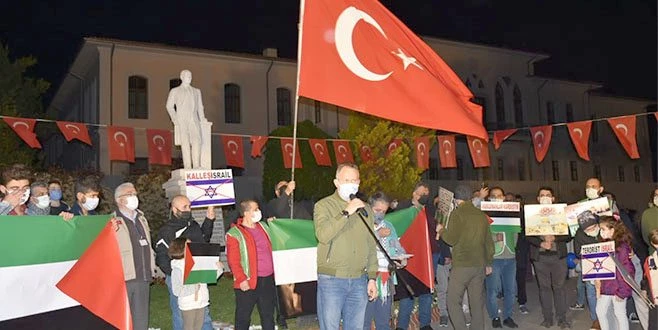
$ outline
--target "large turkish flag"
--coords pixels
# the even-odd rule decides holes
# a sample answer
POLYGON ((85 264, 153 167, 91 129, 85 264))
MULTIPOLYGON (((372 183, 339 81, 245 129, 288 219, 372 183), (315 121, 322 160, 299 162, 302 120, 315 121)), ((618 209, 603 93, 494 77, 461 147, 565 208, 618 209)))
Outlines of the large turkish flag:
POLYGON ((460 79, 435 51, 417 36, 377 0, 315 0, 305 2, 300 33, 301 43, 299 89, 300 95, 379 117, 416 126, 461 133, 488 139, 487 133, 482 124, 482 107, 471 102, 473 95, 460 79))
POLYGON ((619 117, 607 119, 610 126, 625 150, 631 159, 637 159, 640 157, 637 145, 636 136, 636 116, 626 116, 622 117, 619 117))

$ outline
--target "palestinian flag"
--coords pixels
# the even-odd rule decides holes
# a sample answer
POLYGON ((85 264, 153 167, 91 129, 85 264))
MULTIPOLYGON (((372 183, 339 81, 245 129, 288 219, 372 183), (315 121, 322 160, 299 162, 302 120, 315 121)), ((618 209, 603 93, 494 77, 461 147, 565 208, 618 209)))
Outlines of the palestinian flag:
POLYGON ((434 285, 434 273, 432 261, 432 254, 430 246, 427 219, 425 209, 419 209, 415 207, 411 207, 402 210, 387 214, 385 220, 389 221, 394 227, 400 239, 400 242, 408 254, 414 255, 409 259, 405 269, 429 289, 433 289, 434 285))
POLYGON ((481 204, 481 210, 489 217, 490 223, 490 229, 493 234, 501 235, 503 239, 498 241, 494 238, 494 256, 498 256, 508 249, 510 253, 514 254, 516 250, 517 237, 521 230, 521 207, 519 202, 497 202, 483 201, 481 204))
POLYGON ((216 283, 219 276, 217 264, 222 248, 220 244, 206 243, 188 243, 186 246, 185 256, 184 279, 184 284, 207 283, 216 283))
POLYGON ((278 219, 269 223, 266 227, 272 244, 275 281, 276 285, 306 282, 317 280, 317 246, 318 242, 315 236, 314 225, 313 221, 307 220, 302 220, 278 219))
POLYGON ((15 329, 69 329, 73 327, 83 329, 132 329, 132 323, 126 290, 120 253, 109 216, 95 216, 75 217, 67 222, 56 216, 0 216, 0 249, 3 253, 0 264, 0 328, 15 329))

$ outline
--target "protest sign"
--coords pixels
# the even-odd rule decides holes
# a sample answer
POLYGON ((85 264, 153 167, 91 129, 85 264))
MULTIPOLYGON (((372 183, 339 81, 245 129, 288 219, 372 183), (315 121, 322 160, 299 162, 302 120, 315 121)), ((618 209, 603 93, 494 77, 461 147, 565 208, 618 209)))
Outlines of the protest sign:
POLYGON ((616 275, 616 266, 611 254, 614 254, 615 249, 615 245, 614 241, 610 241, 606 242, 584 245, 581 248, 582 275, 583 281, 606 280, 615 279, 616 275))
POLYGON ((553 235, 569 235, 569 229, 565 212, 566 204, 536 204, 532 205, 524 205, 525 225, 525 232, 526 236, 553 235))
POLYGON ((600 216, 606 215, 611 216, 610 203, 606 197, 602 197, 597 199, 591 200, 582 201, 574 204, 568 205, 565 209, 566 216, 570 231, 572 236, 574 236, 578 228, 578 220, 577 218, 579 214, 587 210, 589 210, 596 214, 600 216))

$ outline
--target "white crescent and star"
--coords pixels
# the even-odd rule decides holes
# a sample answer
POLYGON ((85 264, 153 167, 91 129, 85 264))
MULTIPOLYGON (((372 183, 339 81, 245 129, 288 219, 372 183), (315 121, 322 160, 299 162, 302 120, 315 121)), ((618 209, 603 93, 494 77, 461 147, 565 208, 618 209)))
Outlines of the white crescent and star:
POLYGON ((70 124, 65 124, 65 128, 70 129, 73 134, 78 134, 80 132, 80 128, 78 126, 70 124))
POLYGON ((584 138, 583 137, 583 133, 582 129, 579 128, 575 128, 572 130, 573 132, 578 134, 580 139, 584 138))
POLYGON ((285 150, 290 153, 289 154, 291 157, 293 153, 293 148, 292 144, 288 143, 284 145, 284 150, 285 150), (288 150, 289 148, 290 150, 290 151, 288 150))
POLYGON ((164 146, 166 143, 165 138, 160 135, 157 135, 153 136, 152 140, 154 144, 159 151, 162 151, 164 146), (162 141, 161 145, 160 143, 159 145, 158 141, 162 141))
POLYGON ((388 147, 388 150, 391 151, 395 150, 398 146, 396 142, 391 142, 388 147))
POLYGON ((542 148, 543 143, 544 139, 544 133, 541 131, 536 131, 533 137, 535 141, 536 141, 539 148, 542 148), (539 136, 541 136, 541 141, 543 142, 539 142, 539 136))
POLYGON ((424 156, 426 147, 425 145, 426 144, 422 142, 418 144, 417 148, 420 153, 424 156))
MULTIPOLYGON (((377 21, 367 13, 354 7, 347 7, 339 16, 336 21, 334 36, 336 48, 337 52, 343 63, 352 73, 365 80, 372 81, 381 81, 386 79, 395 71, 391 71, 385 74, 379 74, 371 71, 362 64, 355 52, 353 42, 353 36, 354 30, 358 22, 362 20, 377 29, 381 35, 387 38, 385 33, 377 21)), ((406 55, 399 47, 396 52, 392 51, 390 52, 401 59, 405 72, 409 65, 413 65, 422 70, 422 67, 417 63, 415 58, 406 55)))
POLYGON ((345 156, 347 152, 347 148, 343 145, 342 144, 338 146, 337 149, 339 152, 340 153, 344 156, 345 156))
POLYGON ((447 147, 443 148, 445 149, 444 153, 447 154, 451 153, 450 152, 451 147, 452 149, 452 143, 448 140, 444 140, 442 144, 443 145, 445 146, 447 143, 447 147))
POLYGON ((116 142, 119 142, 119 145, 123 148, 128 141, 128 138, 125 133, 121 132, 122 131, 118 131, 114 133, 113 138, 116 142), (119 141, 117 138, 118 136, 122 136, 124 138, 124 142, 119 141))
POLYGON ((624 135, 627 136, 628 134, 628 129, 626 125, 624 124, 618 124, 614 127, 617 129, 622 130, 624 131, 624 135))
POLYGON ((231 140, 227 142, 227 148, 230 149, 232 154, 235 155, 239 149, 239 147, 237 143, 235 141, 231 140), (234 148, 230 148, 231 145, 233 145, 236 147, 234 148))
POLYGON ((321 154, 319 155, 324 155, 325 149, 323 145, 319 143, 315 143, 314 145, 314 149, 318 151, 321 154))
POLYGON ((361 149, 362 152, 365 153, 368 158, 371 156, 371 151, 369 147, 367 146, 362 146, 361 149))
POLYGON ((24 126, 26 130, 30 130, 28 129, 30 128, 28 124, 22 121, 17 121, 12 124, 12 127, 15 128, 18 126, 24 126))

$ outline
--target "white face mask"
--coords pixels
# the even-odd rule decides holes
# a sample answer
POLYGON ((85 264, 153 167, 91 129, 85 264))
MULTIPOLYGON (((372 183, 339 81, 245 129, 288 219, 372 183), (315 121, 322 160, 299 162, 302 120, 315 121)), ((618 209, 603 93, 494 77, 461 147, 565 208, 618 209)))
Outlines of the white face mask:
POLYGON ((655 206, 658 206, 658 196, 656 196, 653 198, 653 202, 655 206))
POLYGON ((599 197, 599 194, 598 189, 592 188, 586 188, 586 195, 588 199, 595 199, 599 197))
POLYGON ((585 231, 586 235, 587 235, 591 237, 597 237, 599 235, 600 229, 601 228, 596 228, 595 230, 591 231, 585 231))
POLYGON ((346 201, 350 201, 350 195, 355 194, 358 192, 359 186, 358 184, 352 183, 344 183, 339 185, 338 189, 338 193, 341 198, 346 201))
POLYGON ((20 205, 22 205, 26 203, 29 199, 30 195, 30 190, 28 189, 26 189, 21 198, 19 202, 20 205))
POLYGON ((255 210, 251 218, 254 223, 261 221, 262 217, 262 212, 259 210, 255 210))
POLYGON ((612 237, 610 230, 606 231, 600 231, 601 238, 604 239, 611 239, 612 237))
POLYGON ((502 198, 490 198, 489 200, 492 202, 502 202, 505 200, 502 198))
POLYGON ((545 196, 541 196, 539 199, 539 203, 542 204, 552 204, 552 197, 545 196))
POLYGON ((44 195, 36 198, 37 201, 36 206, 42 209, 49 207, 50 203, 50 198, 48 195, 44 195))
POLYGON ((137 209, 139 205, 139 198, 138 200, 137 196, 129 196, 127 197, 126 198, 126 203, 125 207, 129 209, 129 210, 133 210, 133 211, 137 209))
POLYGON ((99 202, 99 198, 97 197, 87 197, 85 203, 84 201, 83 206, 87 211, 91 211, 93 210, 98 206, 99 202))

